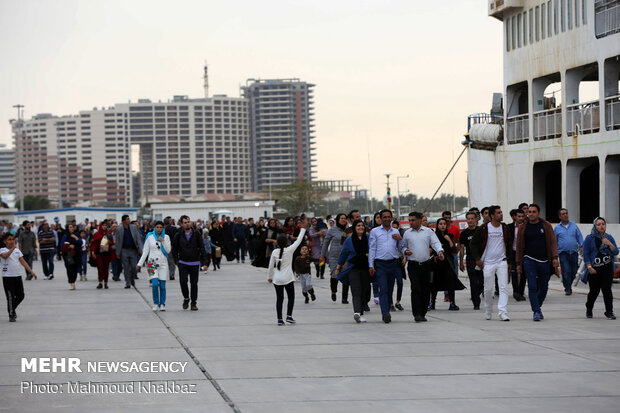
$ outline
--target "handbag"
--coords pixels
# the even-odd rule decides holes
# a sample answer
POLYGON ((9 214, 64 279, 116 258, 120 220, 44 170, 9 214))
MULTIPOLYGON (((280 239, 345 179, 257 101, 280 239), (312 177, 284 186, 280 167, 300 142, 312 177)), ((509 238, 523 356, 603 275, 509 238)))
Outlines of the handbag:
POLYGON ((216 247, 215 250, 215 257, 217 258, 221 258, 222 256, 222 251, 221 247, 216 247))
POLYGON ((91 256, 90 258, 89 256, 88 262, 89 266, 97 268, 97 262, 95 258, 91 256))

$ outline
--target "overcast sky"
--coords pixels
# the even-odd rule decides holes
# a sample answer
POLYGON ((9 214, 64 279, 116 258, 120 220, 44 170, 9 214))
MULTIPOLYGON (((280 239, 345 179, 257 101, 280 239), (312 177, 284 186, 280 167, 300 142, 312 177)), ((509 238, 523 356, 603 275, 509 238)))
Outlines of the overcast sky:
MULTIPOLYGON (((164 101, 176 94, 203 97, 202 65, 208 59, 211 93, 239 96, 239 87, 249 78, 297 78, 315 84, 315 110, 319 179, 348 179, 366 189, 371 179, 373 197, 382 198, 385 193, 385 173, 392 173, 392 194, 396 193, 395 176, 409 174, 410 179, 401 179, 401 189, 430 197, 460 152, 467 114, 490 111, 492 93, 502 90, 502 24, 487 15, 487 0, 317 1, 192 1, 126 0, 122 1, 2 0, 0 7, 0 118, 5 120, 0 131, 0 143, 11 143, 9 119, 17 117, 13 104, 25 104, 25 118, 44 112, 62 115, 141 98, 164 101)), ((456 195, 467 195, 465 155, 455 170, 456 195)), ((452 192, 453 179, 447 180, 444 192, 452 192)))

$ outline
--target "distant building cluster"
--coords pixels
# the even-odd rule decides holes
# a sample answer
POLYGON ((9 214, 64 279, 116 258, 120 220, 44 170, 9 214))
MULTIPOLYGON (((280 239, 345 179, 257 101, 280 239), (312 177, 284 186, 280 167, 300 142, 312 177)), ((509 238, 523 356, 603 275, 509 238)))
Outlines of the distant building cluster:
POLYGON ((210 96, 194 99, 179 95, 164 103, 142 99, 135 103, 117 104, 111 107, 81 111, 77 115, 61 116, 38 114, 27 120, 15 120, 11 122, 15 141, 15 155, 18 186, 15 191, 20 192, 19 182, 23 183, 23 195, 41 195, 62 206, 117 205, 135 205, 151 196, 177 195, 183 197, 193 197, 205 194, 239 194, 265 190, 301 179, 313 179, 314 162, 313 85, 296 79, 250 80, 241 89, 242 97, 210 96), (139 145, 140 174, 132 176, 131 162, 132 145, 139 145))

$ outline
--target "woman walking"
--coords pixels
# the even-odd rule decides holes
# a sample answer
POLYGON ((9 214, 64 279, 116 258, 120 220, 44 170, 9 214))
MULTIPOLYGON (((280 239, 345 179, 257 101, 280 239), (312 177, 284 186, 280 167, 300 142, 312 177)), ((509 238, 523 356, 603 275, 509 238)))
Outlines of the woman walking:
POLYGON ((81 260, 80 258, 80 263, 78 267, 78 273, 80 277, 80 281, 87 281, 87 274, 88 262, 89 248, 88 231, 84 229, 79 232, 79 236, 82 241, 82 245, 80 254, 81 260))
POLYGON ((353 317, 356 323, 363 323, 367 320, 363 317, 365 300, 370 284, 370 279, 368 263, 368 238, 366 234, 366 227, 363 221, 357 219, 353 224, 354 232, 351 237, 348 237, 345 241, 339 257, 335 272, 336 276, 344 284, 348 282, 350 286, 352 297, 354 313, 353 317), (345 269, 341 271, 344 265, 345 269))
MULTIPOLYGON (((328 230, 323 243, 321 254, 321 262, 325 263, 326 257, 330 267, 330 278, 331 298, 334 303, 337 299, 338 280, 335 273, 338 261, 344 241, 346 238, 345 231, 347 223, 347 218, 345 213, 339 213, 336 217, 336 225, 328 230)), ((348 304, 348 285, 342 285, 342 304, 348 304)))
POLYGON ((143 253, 137 265, 139 271, 146 261, 147 272, 151 281, 153 300, 152 311, 165 311, 166 291, 166 280, 168 276, 168 255, 171 250, 171 244, 170 237, 164 233, 164 223, 161 221, 157 221, 152 232, 149 232, 146 237, 143 248, 143 253))
POLYGON ((321 249, 322 245, 323 239, 327 231, 322 229, 319 226, 319 221, 315 218, 311 218, 311 225, 308 230, 308 235, 311 241, 311 257, 318 260, 315 261, 316 277, 322 279, 324 278, 325 266, 320 264, 321 249))
POLYGON ((91 256, 94 257, 97 263, 98 277, 98 284, 96 288, 99 289, 103 288, 108 289, 108 283, 110 263, 117 259, 113 249, 114 243, 114 237, 108 226, 108 221, 104 220, 100 225, 91 242, 90 251, 91 256))
POLYGON ((272 252, 269 263, 268 268, 269 273, 268 282, 274 285, 276 292, 276 300, 277 322, 279 326, 285 325, 282 315, 282 310, 284 298, 284 290, 286 290, 287 298, 287 312, 286 323, 296 324, 292 316, 294 304, 295 292, 294 284, 295 278, 293 271, 293 256, 295 251, 302 241, 306 230, 307 224, 306 220, 299 220, 300 231, 299 236, 293 244, 287 247, 287 238, 284 234, 277 237, 277 248, 272 252))
POLYGON ((10 322, 15 322, 17 318, 16 309, 23 300, 25 296, 24 291, 20 265, 24 267, 27 273, 32 276, 35 280, 38 278, 29 266, 16 244, 15 235, 8 232, 4 234, 3 242, 4 246, 0 249, 0 265, 2 273, 3 286, 7 300, 7 308, 10 322))
MULTIPOLYGON (((438 291, 448 291, 448 295, 450 304, 449 311, 457 311, 460 309, 455 302, 455 290, 461 290, 465 288, 458 278, 454 269, 454 259, 437 260, 436 257, 433 272, 433 279, 431 291, 431 301, 428 309, 435 309, 436 297, 438 291)), ((456 245, 454 241, 453 235, 447 232, 447 222, 445 218, 441 218, 437 221, 437 225, 435 233, 441 244, 445 255, 449 257, 456 252, 456 245)))
POLYGON ((220 265, 222 257, 222 247, 224 242, 223 231, 217 219, 212 220, 212 228, 210 232, 211 242, 212 248, 211 250, 213 266, 214 271, 220 268, 220 265), (219 248, 219 254, 217 249, 219 248))
POLYGON ((75 282, 77 278, 78 267, 81 259, 81 253, 82 241, 76 233, 76 226, 68 223, 66 233, 62 238, 60 243, 61 247, 61 251, 67 273, 68 281, 70 285, 70 290, 75 290, 75 282))
POLYGON ((612 281, 615 268, 615 256, 618 256, 619 251, 615 241, 611 234, 606 233, 606 220, 601 217, 597 217, 594 222, 591 234, 586 237, 583 244, 583 257, 586 267, 589 290, 586 305, 586 318, 593 318, 593 306, 600 292, 602 290, 605 307, 605 315, 607 319, 616 320, 613 309, 612 281))

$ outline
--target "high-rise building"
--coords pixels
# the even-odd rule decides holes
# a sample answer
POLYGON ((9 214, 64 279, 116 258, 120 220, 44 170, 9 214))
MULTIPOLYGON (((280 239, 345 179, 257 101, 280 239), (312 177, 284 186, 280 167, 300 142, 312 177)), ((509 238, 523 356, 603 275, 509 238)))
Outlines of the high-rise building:
POLYGON ((83 111, 78 115, 60 117, 49 114, 39 114, 28 120, 11 122, 17 146, 21 144, 21 155, 19 160, 22 174, 17 190, 23 189, 23 195, 35 194, 44 196, 54 203, 64 206, 82 204, 126 204, 130 197, 129 148, 125 124, 127 120, 125 114, 112 109, 83 111))
POLYGON ((245 86, 241 88, 243 96, 249 100, 250 114, 250 124, 253 190, 259 191, 300 180, 313 180, 314 159, 313 90, 314 85, 295 79, 275 79, 265 80, 248 79, 245 86))
POLYGON ((16 193, 15 154, 15 150, 11 148, 7 148, 3 145, 0 145, 0 191, 6 193, 15 195, 16 193))

